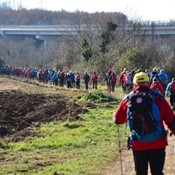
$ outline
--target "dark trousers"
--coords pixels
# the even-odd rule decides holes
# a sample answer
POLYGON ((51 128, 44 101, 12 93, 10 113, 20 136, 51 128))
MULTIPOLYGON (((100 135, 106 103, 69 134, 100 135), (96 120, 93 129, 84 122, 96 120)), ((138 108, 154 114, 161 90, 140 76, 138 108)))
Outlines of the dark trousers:
POLYGON ((171 94, 170 97, 170 103, 173 108, 175 108, 175 94, 171 94))
POLYGON ((80 89, 80 81, 79 80, 75 82, 77 90, 78 89, 80 89))
POLYGON ((113 93, 115 90, 115 88, 116 82, 111 82, 112 90, 113 93))
POLYGON ((165 148, 161 148, 161 149, 148 150, 138 151, 133 151, 134 161, 135 165, 135 169, 136 175, 147 175, 148 173, 148 164, 150 164, 150 168, 151 172, 152 175, 163 175, 163 169, 165 161, 165 148))
POLYGON ((97 89, 97 81, 93 81, 93 89, 97 89))
POLYGON ((85 89, 88 90, 88 86, 89 82, 87 81, 85 81, 85 89))

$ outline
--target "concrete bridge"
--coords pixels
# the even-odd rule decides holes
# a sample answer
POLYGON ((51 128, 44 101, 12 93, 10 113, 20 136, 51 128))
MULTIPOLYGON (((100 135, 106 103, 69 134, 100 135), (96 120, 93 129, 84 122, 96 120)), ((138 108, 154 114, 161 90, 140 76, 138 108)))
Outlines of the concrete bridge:
POLYGON ((63 36, 74 36, 78 35, 78 28, 77 30, 76 26, 68 25, 0 25, 0 36, 4 38, 11 39, 17 39, 15 40, 23 39, 26 37, 31 37, 38 40, 43 40, 45 41, 50 40, 54 40, 58 37, 63 36))
MULTIPOLYGON (((12 39, 16 40, 20 39, 24 39, 26 37, 32 37, 37 40, 44 40, 42 41, 54 40, 59 37, 62 36, 75 36, 79 35, 79 32, 82 31, 88 30, 86 26, 84 25, 79 26, 75 25, 0 25, 0 36, 4 38, 12 39)), ((129 25, 131 26, 118 26, 117 30, 127 32, 133 33, 133 35, 154 36, 170 36, 175 35, 175 23, 174 25, 164 24, 166 23, 160 24, 153 23, 149 24, 143 24, 139 26, 129 25)), ((92 25, 92 31, 97 32, 95 28, 95 26, 94 25, 94 29, 92 25)))

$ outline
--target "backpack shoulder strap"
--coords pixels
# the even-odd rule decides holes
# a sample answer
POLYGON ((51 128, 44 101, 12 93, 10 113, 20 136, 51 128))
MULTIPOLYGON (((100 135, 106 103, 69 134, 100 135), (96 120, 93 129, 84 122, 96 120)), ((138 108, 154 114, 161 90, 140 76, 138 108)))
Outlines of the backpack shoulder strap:
POLYGON ((129 94, 125 95, 126 96, 122 99, 125 101, 129 100, 129 99, 135 92, 136 91, 131 91, 129 94))
POLYGON ((149 92, 153 97, 157 97, 161 99, 164 99, 164 96, 160 93, 156 91, 150 89, 149 92))

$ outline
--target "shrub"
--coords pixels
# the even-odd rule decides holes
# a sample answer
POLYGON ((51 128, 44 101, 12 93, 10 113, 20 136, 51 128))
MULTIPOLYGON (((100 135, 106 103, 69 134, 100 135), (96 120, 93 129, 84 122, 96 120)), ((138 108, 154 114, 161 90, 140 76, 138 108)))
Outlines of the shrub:
POLYGON ((87 93, 86 100, 100 103, 103 102, 111 102, 117 100, 115 98, 109 95, 105 95, 104 93, 100 92, 90 92, 88 95, 87 93))

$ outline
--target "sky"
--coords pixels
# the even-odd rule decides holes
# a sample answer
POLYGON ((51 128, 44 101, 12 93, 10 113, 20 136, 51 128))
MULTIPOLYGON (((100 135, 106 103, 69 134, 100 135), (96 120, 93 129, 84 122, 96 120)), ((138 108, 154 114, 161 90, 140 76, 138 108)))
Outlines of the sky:
POLYGON ((175 0, 0 0, 0 2, 6 2, 4 1, 10 2, 10 3, 12 7, 16 7, 20 4, 25 8, 27 9, 40 8, 47 10, 57 11, 64 10, 71 12, 77 11, 77 10, 91 13, 94 12, 120 12, 125 14, 128 18, 132 20, 151 21, 160 21, 167 22, 165 21, 175 20, 175 0))

